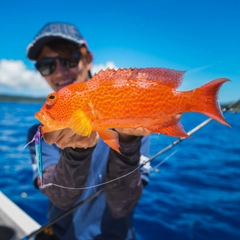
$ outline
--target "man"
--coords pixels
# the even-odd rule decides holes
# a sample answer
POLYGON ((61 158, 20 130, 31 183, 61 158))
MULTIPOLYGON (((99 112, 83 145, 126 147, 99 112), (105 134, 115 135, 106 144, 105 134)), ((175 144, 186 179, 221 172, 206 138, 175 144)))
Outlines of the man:
MULTIPOLYGON (((82 206, 52 226, 56 238, 69 240, 80 239, 102 239, 106 240, 123 239, 135 239, 132 223, 133 211, 142 193, 142 186, 148 182, 147 174, 142 173, 138 170, 134 171, 139 165, 140 158, 149 157, 149 138, 144 136, 150 133, 144 129, 140 128, 135 130, 131 129, 114 129, 118 132, 122 155, 111 149, 99 138, 98 134, 94 131, 88 138, 76 134, 70 129, 66 129, 44 134, 44 140, 42 140, 43 180, 45 184, 53 183, 70 189, 53 186, 41 190, 50 200, 48 215, 50 220, 63 213, 79 202, 91 196, 102 188, 103 192, 95 198, 82 206), (132 173, 115 181, 111 181, 131 172, 132 173), (103 185, 107 180, 112 182, 103 185)), ((92 56, 83 37, 75 26, 65 23, 49 23, 41 30, 27 48, 27 55, 30 60, 36 61, 36 68, 54 91, 58 91, 65 86, 76 82, 86 81, 91 78, 92 56)), ((29 130, 28 141, 32 139, 37 130, 37 124, 29 130)), ((30 149, 33 165, 36 166, 34 145, 30 144, 30 149)), ((36 169, 34 175, 34 183, 37 188, 39 184, 36 169)))

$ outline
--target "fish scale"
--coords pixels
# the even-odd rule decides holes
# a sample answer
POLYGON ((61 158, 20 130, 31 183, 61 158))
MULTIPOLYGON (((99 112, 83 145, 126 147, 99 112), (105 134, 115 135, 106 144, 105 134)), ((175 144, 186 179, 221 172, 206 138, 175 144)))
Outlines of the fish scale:
POLYGON ((92 131, 97 131, 102 139, 114 149, 119 152, 118 141, 116 138, 116 132, 109 130, 113 128, 134 128, 143 127, 155 133, 160 133, 177 137, 189 137, 176 117, 174 116, 180 113, 191 112, 198 112, 206 115, 225 125, 229 126, 223 117, 217 101, 217 94, 222 84, 229 80, 225 78, 216 79, 200 87, 190 91, 185 92, 177 90, 183 79, 184 72, 170 69, 160 68, 149 68, 143 69, 120 69, 116 70, 112 69, 103 70, 94 75, 92 79, 86 82, 80 82, 67 86, 55 93, 48 95, 46 102, 38 113, 35 114, 36 118, 44 125, 40 131, 44 133, 66 128, 70 128, 78 134, 85 136, 89 136, 92 131))

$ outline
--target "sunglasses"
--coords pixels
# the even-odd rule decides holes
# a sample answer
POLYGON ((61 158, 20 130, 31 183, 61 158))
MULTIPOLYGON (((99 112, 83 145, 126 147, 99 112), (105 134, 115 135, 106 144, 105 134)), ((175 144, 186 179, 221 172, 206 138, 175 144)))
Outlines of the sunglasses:
POLYGON ((65 58, 60 56, 54 57, 45 58, 37 62, 36 62, 35 66, 37 70, 41 73, 42 76, 48 76, 52 74, 56 69, 57 64, 56 60, 58 59, 61 65, 68 69, 73 68, 77 66, 80 59, 80 55, 72 58, 65 58))

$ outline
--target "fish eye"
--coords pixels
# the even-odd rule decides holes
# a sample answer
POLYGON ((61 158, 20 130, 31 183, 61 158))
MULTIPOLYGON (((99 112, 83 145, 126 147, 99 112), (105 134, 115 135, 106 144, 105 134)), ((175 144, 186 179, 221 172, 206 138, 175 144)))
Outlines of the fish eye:
POLYGON ((54 105, 57 99, 57 97, 56 93, 52 93, 48 95, 46 100, 46 104, 51 106, 54 105))
POLYGON ((55 99, 55 96, 54 95, 50 95, 49 98, 50 99, 55 99))

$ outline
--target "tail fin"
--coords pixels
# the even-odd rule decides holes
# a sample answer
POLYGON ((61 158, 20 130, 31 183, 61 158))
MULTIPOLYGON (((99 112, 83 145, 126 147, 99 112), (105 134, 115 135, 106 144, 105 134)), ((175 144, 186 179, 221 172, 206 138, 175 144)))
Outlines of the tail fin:
POLYGON ((226 78, 219 78, 208 83, 194 90, 193 90, 195 97, 195 109, 198 112, 202 113, 219 122, 225 125, 230 127, 230 126, 226 121, 223 116, 217 100, 218 94, 218 92, 222 84, 230 80, 226 78))

